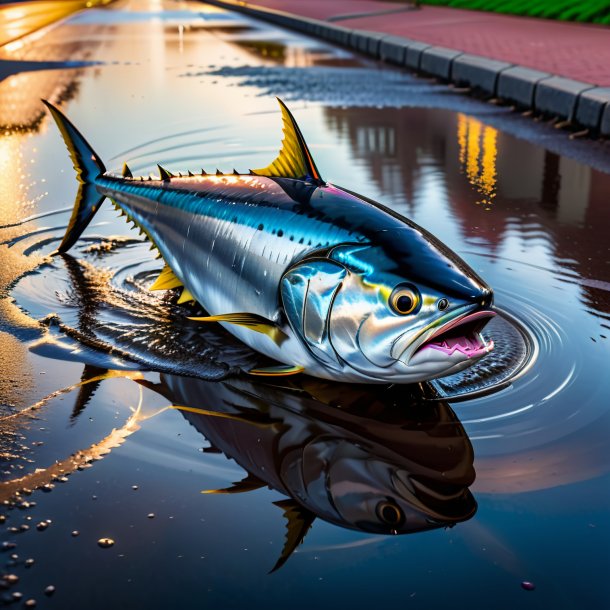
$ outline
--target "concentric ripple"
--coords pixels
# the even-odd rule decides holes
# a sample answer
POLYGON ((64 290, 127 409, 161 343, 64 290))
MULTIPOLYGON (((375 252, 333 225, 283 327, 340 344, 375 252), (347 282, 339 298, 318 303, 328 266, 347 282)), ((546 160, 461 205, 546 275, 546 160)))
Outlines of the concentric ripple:
MULTIPOLYGON (((100 366, 105 364, 110 368, 139 368, 190 375, 208 379, 219 379, 260 362, 261 358, 217 325, 204 327, 188 320, 194 308, 176 304, 176 294, 150 292, 148 288, 160 270, 160 261, 152 257, 148 244, 137 239, 112 237, 83 239, 76 258, 68 255, 57 256, 20 280, 12 292, 19 306, 49 327, 49 332, 32 348, 39 353, 60 358, 75 357, 100 366)), ((443 398, 462 400, 503 389, 529 363, 536 352, 536 340, 507 312, 500 311, 485 332, 497 343, 495 350, 467 371, 433 382, 443 398)))

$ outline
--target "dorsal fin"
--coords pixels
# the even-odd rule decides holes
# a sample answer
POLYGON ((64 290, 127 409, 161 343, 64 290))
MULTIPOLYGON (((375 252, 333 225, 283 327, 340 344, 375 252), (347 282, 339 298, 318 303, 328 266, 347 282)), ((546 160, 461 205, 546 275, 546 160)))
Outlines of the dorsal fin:
POLYGON ((268 166, 264 168, 253 170, 255 174, 273 177, 282 177, 312 180, 316 182, 323 182, 300 130, 294 118, 284 103, 277 97, 282 113, 284 137, 282 141, 282 147, 276 159, 268 166))
POLYGON ((122 176, 125 178, 133 178, 132 172, 131 171, 126 162, 123 165, 122 172, 122 176))
POLYGON ((194 175, 191 170, 188 170, 188 175, 189 177, 193 177, 194 175))
POLYGON ((216 176, 220 176, 224 175, 223 172, 221 172, 217 167, 216 172, 216 176))
POLYGON ((158 167, 160 174, 160 179, 163 181, 169 181, 173 176, 170 172, 159 165, 156 166, 158 167))
POLYGON ((207 172, 203 169, 202 168, 201 175, 203 176, 207 175, 207 172))

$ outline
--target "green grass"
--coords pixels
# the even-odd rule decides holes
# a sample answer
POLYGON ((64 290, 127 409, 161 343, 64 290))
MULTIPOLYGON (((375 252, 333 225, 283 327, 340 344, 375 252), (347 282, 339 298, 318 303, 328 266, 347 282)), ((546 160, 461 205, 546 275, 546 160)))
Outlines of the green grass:
POLYGON ((421 0, 421 4, 433 5, 478 10, 559 20, 594 23, 610 25, 610 0, 464 0, 421 0))

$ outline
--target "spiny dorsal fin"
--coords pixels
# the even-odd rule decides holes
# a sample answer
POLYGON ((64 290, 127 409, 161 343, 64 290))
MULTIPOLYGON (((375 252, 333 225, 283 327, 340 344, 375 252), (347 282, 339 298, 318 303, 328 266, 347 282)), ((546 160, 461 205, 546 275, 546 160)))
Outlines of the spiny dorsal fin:
POLYGON ((273 177, 282 177, 312 180, 316 182, 323 182, 298 126, 294 118, 284 103, 277 97, 282 113, 284 137, 282 141, 282 147, 276 159, 267 167, 254 170, 254 174, 273 177))
POLYGON ((155 281, 150 287, 149 290, 166 290, 183 286, 182 282, 175 275, 167 263, 155 281))
POLYGON ((122 176, 125 178, 133 178, 132 172, 131 171, 126 162, 123 165, 122 172, 122 176))
POLYGON ((220 176, 224 175, 217 167, 216 172, 216 176, 220 176))
POLYGON ((189 317, 190 320, 202 322, 219 322, 233 324, 249 328, 254 331, 264 334, 270 337, 277 345, 281 345, 288 337, 275 323, 257 314, 245 313, 233 313, 231 314, 223 314, 214 316, 198 317, 189 317))
POLYGON ((189 177, 193 177, 195 175, 190 171, 192 170, 188 170, 188 175, 189 177))
POLYGON ((208 175, 206 171, 203 168, 201 171, 201 175, 203 176, 208 175))
POLYGON ((254 475, 249 473, 245 478, 240 481, 231 483, 231 486, 225 488, 205 490, 200 493, 205 494, 230 494, 243 493, 256 490, 267 486, 267 484, 254 475))
POLYGON ((233 174, 236 175, 240 175, 234 167, 233 172, 233 174))
POLYGON ((292 499, 274 502, 273 504, 281 508, 287 521, 284 547, 280 556, 270 573, 274 572, 284 565, 295 550, 303 541, 305 536, 309 530, 315 519, 315 515, 292 499))
POLYGON ((160 174, 160 179, 163 181, 169 181, 173 176, 171 173, 159 165, 156 166, 158 167, 160 174))

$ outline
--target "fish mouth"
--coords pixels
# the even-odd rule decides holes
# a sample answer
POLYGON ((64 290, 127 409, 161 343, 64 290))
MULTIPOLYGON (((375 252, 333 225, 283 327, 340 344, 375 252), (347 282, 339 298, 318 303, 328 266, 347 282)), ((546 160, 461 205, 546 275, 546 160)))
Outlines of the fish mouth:
POLYGON ((478 358, 493 350, 494 346, 493 340, 485 341, 480 333, 489 320, 496 315, 492 310, 485 310, 464 315, 450 321, 438 328, 419 345, 411 356, 410 361, 424 351, 433 350, 452 356, 457 353, 463 355, 465 359, 478 358))

